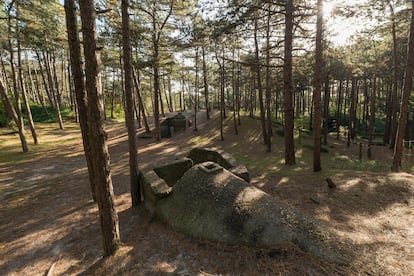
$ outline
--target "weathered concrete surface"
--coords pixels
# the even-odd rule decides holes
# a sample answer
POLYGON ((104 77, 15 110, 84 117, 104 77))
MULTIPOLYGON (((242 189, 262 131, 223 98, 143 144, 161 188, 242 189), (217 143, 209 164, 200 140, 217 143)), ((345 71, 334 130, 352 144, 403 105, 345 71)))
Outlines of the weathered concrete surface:
POLYGON ((142 189, 145 206, 153 213, 155 206, 159 200, 165 198, 169 196, 172 190, 172 186, 183 176, 186 171, 192 167, 193 163, 191 159, 187 158, 182 158, 166 165, 156 167, 151 170, 147 171, 140 171, 140 182, 142 186, 142 189))
POLYGON ((161 136, 163 138, 168 138, 172 136, 176 132, 186 130, 187 127, 191 125, 191 121, 184 115, 181 112, 176 115, 172 117, 162 119, 160 122, 160 126, 161 136))
POLYGON ((193 166, 193 162, 191 159, 187 158, 182 158, 180 159, 172 162, 165 165, 160 166, 153 169, 159 177, 160 177, 165 180, 168 186, 172 187, 184 174, 187 171, 193 166))
POLYGON ((341 255, 337 249, 331 245, 332 234, 319 222, 309 217, 299 213, 276 202, 273 197, 246 182, 215 163, 211 162, 206 162, 194 166, 175 184, 170 195, 158 201, 155 207, 155 214, 178 230, 195 237, 216 241, 234 244, 242 244, 266 247, 280 245, 292 242, 301 248, 318 256, 332 260, 338 260, 341 255))
POLYGON ((250 182, 250 176, 247 169, 244 165, 238 163, 235 158, 225 151, 212 148, 195 148, 190 151, 187 157, 193 160, 194 164, 202 163, 207 161, 211 161, 216 163, 220 165, 224 168, 248 182, 250 182))

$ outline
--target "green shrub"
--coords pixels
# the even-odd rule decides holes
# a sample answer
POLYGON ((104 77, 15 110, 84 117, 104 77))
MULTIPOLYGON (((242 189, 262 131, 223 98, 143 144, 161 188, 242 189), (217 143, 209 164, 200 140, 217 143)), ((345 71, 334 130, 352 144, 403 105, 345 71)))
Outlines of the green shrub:
POLYGON ((13 123, 11 118, 8 115, 3 106, 1 102, 0 103, 0 127, 10 127, 12 124, 13 123))
POLYGON ((276 134, 282 137, 284 137, 284 129, 277 129, 275 132, 276 134))

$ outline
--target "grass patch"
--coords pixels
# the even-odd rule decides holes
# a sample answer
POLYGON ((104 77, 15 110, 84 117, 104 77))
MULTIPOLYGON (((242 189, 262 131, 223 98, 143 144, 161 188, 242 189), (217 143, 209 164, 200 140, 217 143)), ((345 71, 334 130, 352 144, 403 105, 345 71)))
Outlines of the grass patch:
MULTIPOLYGON (((12 132, 8 129, 0 129, 0 164, 12 165, 27 160, 32 160, 44 155, 48 155, 51 154, 51 150, 62 148, 62 145, 69 145, 81 143, 81 140, 79 128, 77 124, 66 122, 64 131, 59 129, 56 124, 46 123, 40 123, 36 124, 36 128, 39 139, 39 145, 34 145, 29 131, 26 131, 26 137, 30 151, 26 153, 22 152, 21 144, 19 136, 17 132, 12 132)), ((65 149, 60 150, 65 152, 65 149)))
POLYGON ((333 157, 333 162, 330 162, 330 167, 335 169, 346 170, 369 171, 388 171, 390 167, 390 164, 383 162, 375 160, 363 160, 361 161, 352 159, 346 156, 338 156, 334 158, 333 157))
MULTIPOLYGON (((320 152, 325 153, 329 153, 329 150, 327 146, 323 145, 321 145, 321 147, 320 152)), ((303 144, 302 147, 313 151, 314 147, 313 145, 309 144, 303 144)))

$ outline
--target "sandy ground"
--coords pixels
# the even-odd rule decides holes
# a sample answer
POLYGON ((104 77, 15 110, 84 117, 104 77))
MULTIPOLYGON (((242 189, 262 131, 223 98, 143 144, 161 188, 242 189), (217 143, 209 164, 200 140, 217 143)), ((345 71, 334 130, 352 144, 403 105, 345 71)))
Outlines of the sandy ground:
MULTIPOLYGON (((392 174, 388 169, 390 151, 382 146, 373 150, 376 161, 358 160, 358 144, 347 149, 343 141, 330 140, 329 153, 322 156, 323 171, 315 174, 311 169, 311 151, 305 145, 311 143, 311 137, 303 137, 301 145, 297 145, 297 166, 286 168, 283 164, 282 138, 274 135, 272 152, 268 154, 261 142, 259 121, 244 117, 237 136, 231 120, 226 121, 225 141, 220 141, 217 114, 214 120, 206 121, 200 112, 198 131, 189 130, 157 143, 150 139, 139 139, 139 160, 141 170, 185 156, 193 146, 216 146, 234 155, 239 162, 246 164, 252 176, 252 183, 285 204, 309 214, 321 220, 338 235, 338 240, 348 241, 340 245, 351 252, 344 263, 331 263, 313 256, 289 244, 274 248, 257 248, 219 244, 187 237, 152 217, 144 207, 130 208, 126 127, 121 123, 108 123, 109 144, 111 156, 113 184, 116 196, 116 206, 120 221, 122 247, 113 257, 103 258, 103 254, 97 208, 90 198, 90 190, 79 132, 74 125, 61 132, 46 125, 39 126, 44 146, 33 147, 31 155, 20 154, 17 135, 4 130, 0 131, 0 145, 4 161, 0 162, 0 275, 43 275, 50 271, 54 275, 291 275, 408 275, 414 271, 414 176, 406 172, 392 174), (328 189, 325 177, 329 177, 338 185, 335 190, 328 189)), ((406 163, 410 161, 411 152, 406 152, 406 163)))

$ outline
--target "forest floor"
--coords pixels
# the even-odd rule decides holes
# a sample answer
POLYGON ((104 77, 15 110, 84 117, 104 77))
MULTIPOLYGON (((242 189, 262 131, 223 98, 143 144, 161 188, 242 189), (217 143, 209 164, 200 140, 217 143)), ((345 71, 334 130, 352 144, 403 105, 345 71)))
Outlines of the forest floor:
POLYGON ((152 218, 144 207, 130 208, 127 137, 124 124, 119 122, 107 122, 112 169, 112 175, 123 247, 113 256, 104 259, 97 208, 90 198, 90 190, 79 130, 75 124, 67 123, 64 131, 51 124, 37 124, 41 145, 32 145, 30 153, 21 153, 17 134, 7 129, 0 129, 0 275, 44 275, 49 271, 56 275, 300 275, 408 275, 414 271, 414 177, 411 173, 414 162, 410 159, 414 152, 405 152, 405 172, 391 173, 389 169, 391 151, 386 147, 374 147, 374 160, 358 159, 358 143, 347 148, 345 142, 330 137, 326 153, 322 153, 322 172, 312 173, 312 137, 304 134, 296 148, 297 166, 287 167, 283 165, 283 138, 277 135, 273 136, 273 150, 268 154, 262 142, 259 121, 243 116, 238 135, 234 135, 233 121, 228 118, 224 132, 225 141, 220 141, 218 115, 209 121, 203 120, 205 114, 200 112, 199 129, 196 133, 191 129, 157 143, 150 139, 138 139, 140 169, 166 163, 184 156, 195 146, 218 147, 228 152, 248 168, 252 177, 251 183, 287 205, 318 218, 337 234, 338 240, 346 240, 345 246, 351 253, 344 263, 333 263, 313 256, 289 244, 269 249, 220 244, 191 238, 152 218), (333 192, 324 180, 329 176, 338 186, 333 192))

